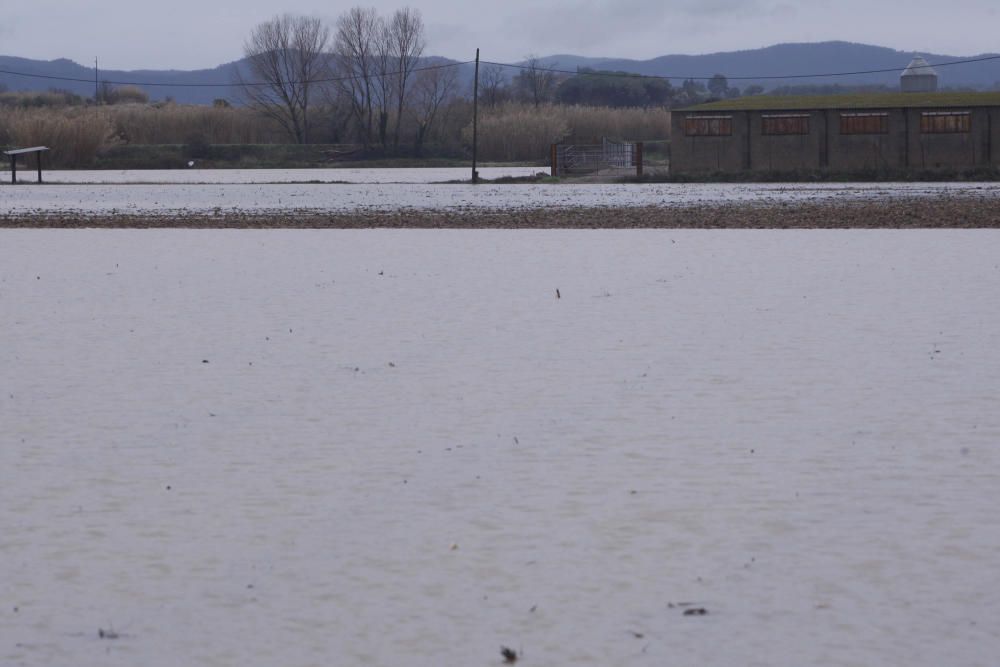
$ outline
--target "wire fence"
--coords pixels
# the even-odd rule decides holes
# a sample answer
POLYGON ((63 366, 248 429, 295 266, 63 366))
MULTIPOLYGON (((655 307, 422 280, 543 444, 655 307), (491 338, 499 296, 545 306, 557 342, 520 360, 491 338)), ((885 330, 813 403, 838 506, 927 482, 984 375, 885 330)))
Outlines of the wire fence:
POLYGON ((633 142, 616 142, 603 138, 601 144, 557 144, 552 146, 552 174, 556 176, 581 175, 616 170, 641 170, 641 145, 633 142))

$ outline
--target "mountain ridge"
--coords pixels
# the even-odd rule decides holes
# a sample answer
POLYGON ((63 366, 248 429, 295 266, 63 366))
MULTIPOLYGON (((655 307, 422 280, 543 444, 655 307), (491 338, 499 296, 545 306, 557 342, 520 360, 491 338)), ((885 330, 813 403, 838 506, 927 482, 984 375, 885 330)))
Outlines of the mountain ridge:
MULTIPOLYGON (((846 85, 897 85, 899 74, 916 52, 842 41, 788 42, 755 49, 720 51, 696 55, 673 54, 642 60, 562 54, 538 58, 543 66, 571 70, 590 68, 667 77, 677 86, 686 78, 708 78, 718 73, 725 74, 732 85, 743 87, 756 84, 769 88, 791 85, 837 84, 846 85), (845 74, 840 76, 809 76, 817 74, 845 74)), ((98 80, 140 84, 154 101, 171 98, 181 103, 208 104, 219 98, 238 100, 237 87, 222 84, 233 82, 243 60, 238 60, 209 68, 193 70, 98 70, 98 80)), ((87 97, 94 92, 94 69, 63 58, 47 61, 0 55, 0 84, 10 90, 42 91, 57 87, 87 97), (18 76, 10 72, 18 72, 27 76, 18 76)), ((942 67, 939 63, 995 56, 991 54, 963 57, 919 51, 937 69, 942 87, 1000 89, 1000 59, 942 67)), ((471 83, 473 65, 462 65, 462 78, 471 83)), ((426 60, 434 62, 458 62, 447 58, 428 56, 426 60)))

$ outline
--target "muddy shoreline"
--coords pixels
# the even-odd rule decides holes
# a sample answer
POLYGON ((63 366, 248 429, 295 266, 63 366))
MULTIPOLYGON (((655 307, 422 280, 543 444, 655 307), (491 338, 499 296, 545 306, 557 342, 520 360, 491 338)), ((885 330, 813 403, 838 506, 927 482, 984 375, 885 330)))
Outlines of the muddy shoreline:
POLYGON ((84 212, 34 212, 0 213, 0 228, 247 228, 357 229, 366 228, 547 229, 709 228, 759 229, 792 228, 808 229, 893 228, 1000 228, 1000 197, 963 195, 955 197, 928 197, 894 198, 881 200, 857 199, 835 201, 769 202, 633 207, 575 207, 520 209, 465 209, 327 212, 312 210, 197 212, 184 211, 146 214, 91 214, 84 212))

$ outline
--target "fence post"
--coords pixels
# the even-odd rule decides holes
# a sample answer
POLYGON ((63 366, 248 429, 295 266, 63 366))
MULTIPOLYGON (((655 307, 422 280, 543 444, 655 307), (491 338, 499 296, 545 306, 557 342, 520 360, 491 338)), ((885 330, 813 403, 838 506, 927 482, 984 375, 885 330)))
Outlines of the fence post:
POLYGON ((550 155, 551 172, 551 176, 555 177, 558 176, 558 148, 557 144, 551 144, 550 155))
POLYGON ((636 176, 641 178, 643 175, 643 142, 637 142, 635 146, 636 176))

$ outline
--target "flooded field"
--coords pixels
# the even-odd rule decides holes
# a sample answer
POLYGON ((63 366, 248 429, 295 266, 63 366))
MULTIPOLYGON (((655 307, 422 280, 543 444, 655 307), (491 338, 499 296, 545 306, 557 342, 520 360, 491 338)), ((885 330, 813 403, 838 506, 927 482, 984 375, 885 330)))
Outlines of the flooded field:
MULTIPOLYGON (((0 213, 19 215, 73 213, 87 216, 267 213, 286 215, 307 212, 370 212, 439 210, 443 211, 552 209, 578 207, 660 207, 739 204, 772 206, 808 202, 882 201, 903 198, 951 198, 974 197, 1000 203, 1000 183, 723 184, 447 184, 430 182, 448 170, 428 170, 436 175, 413 173, 423 170, 366 170, 364 183, 244 182, 240 179, 271 178, 247 171, 216 174, 218 182, 147 183, 145 172, 127 172, 121 183, 82 183, 0 187, 0 213), (404 177, 414 179, 403 183, 391 179, 404 177)), ((102 175, 106 172, 66 172, 74 178, 81 173, 102 175)), ((284 174, 290 179, 307 178, 302 173, 284 174)))
POLYGON ((0 663, 6 666, 345 665, 500 665, 502 645, 518 651, 524 665, 992 665, 1000 651, 1000 517, 1000 308, 1000 231, 880 231, 0 230, 0 573, 0 663))
MULTIPOLYGON (((382 184, 391 183, 427 184, 470 179, 472 166, 468 168, 346 168, 314 169, 198 169, 146 170, 61 170, 44 172, 44 180, 53 183, 97 184, 214 184, 330 183, 382 184)), ((514 166, 477 168, 482 179, 494 179, 507 176, 530 176, 540 172, 548 173, 548 167, 514 166)), ((19 181, 32 182, 36 175, 30 171, 19 176, 19 181)))

